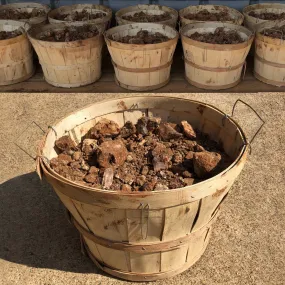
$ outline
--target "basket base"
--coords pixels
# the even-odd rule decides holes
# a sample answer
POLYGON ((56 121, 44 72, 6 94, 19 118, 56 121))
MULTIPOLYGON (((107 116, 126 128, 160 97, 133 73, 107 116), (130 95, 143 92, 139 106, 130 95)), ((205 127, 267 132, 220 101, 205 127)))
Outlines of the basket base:
POLYGON ((233 87, 237 85, 241 82, 241 79, 239 79, 236 81, 230 84, 225 85, 213 86, 205 85, 198 83, 194 81, 193 81, 186 76, 185 77, 189 84, 190 84, 196 87, 201 89, 212 90, 219 90, 228 89, 233 87))
POLYGON ((31 73, 28 74, 23 77, 13 80, 2 82, 0 82, 0 86, 5 86, 14 84, 22 82, 27 80, 33 76, 35 72, 36 68, 35 70, 35 67, 34 67, 31 73))
POLYGON ((260 75, 258 73, 254 71, 254 74, 255 78, 262 82, 267 84, 270 85, 271 85, 279 87, 283 87, 285 86, 285 82, 281 82, 275 81, 268 79, 267 79, 260 75))
POLYGON ((125 89, 136 91, 150 91, 158 89, 168 84, 170 80, 170 78, 168 78, 165 82, 155 85, 142 87, 140 86, 132 86, 124 84, 118 81, 117 77, 115 75, 115 81, 117 85, 125 89))
POLYGON ((201 257, 205 251, 208 245, 210 237, 210 235, 211 229, 210 231, 205 242, 205 245, 197 256, 189 261, 191 262, 186 263, 181 267, 172 271, 156 273, 147 273, 149 274, 142 273, 138 273, 122 271, 110 268, 98 261, 90 251, 87 245, 83 240, 83 242, 86 252, 90 258, 98 268, 108 274, 124 280, 140 282, 147 281, 154 281, 172 277, 183 272, 188 269, 198 261, 201 257))

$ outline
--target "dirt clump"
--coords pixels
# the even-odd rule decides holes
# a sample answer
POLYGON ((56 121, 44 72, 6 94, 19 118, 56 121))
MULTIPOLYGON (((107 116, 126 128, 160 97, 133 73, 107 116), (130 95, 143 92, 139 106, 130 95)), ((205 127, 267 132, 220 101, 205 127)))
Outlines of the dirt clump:
POLYGON ((44 41, 55 42, 70 42, 80 40, 82 40, 94 37, 99 34, 99 32, 95 25, 84 25, 82 26, 73 26, 65 27, 64 29, 56 30, 51 29, 41 33, 37 35, 37 39, 44 41))
POLYGON ((234 20, 232 18, 227 11, 213 12, 211 12, 205 9, 204 9, 196 13, 190 13, 184 16, 184 18, 191 20, 202 21, 219 21, 223 22, 230 21, 234 20))
POLYGON ((122 19, 130 21, 142 23, 147 22, 159 22, 169 20, 171 19, 171 14, 167 12, 163 12, 162 14, 151 14, 141 11, 142 12, 137 12, 131 15, 124 15, 123 14, 122 19))
POLYGON ((259 13, 254 11, 251 11, 248 15, 252 17, 264 20, 280 20, 285 19, 285 14, 284 12, 279 14, 280 13, 267 12, 263 12, 259 13))
POLYGON ((262 35, 267 36, 272 38, 283 39, 284 39, 285 33, 285 25, 282 25, 284 26, 270 28, 266 29, 264 29, 261 33, 262 35))
POLYGON ((14 38, 22 34, 23 33, 19 30, 14 30, 16 31, 0 31, 0 40, 4 40, 14 38))
POLYGON ((90 12, 86 9, 85 9, 81 11, 75 11, 71 13, 63 14, 56 14, 54 18, 58 20, 67 21, 72 21, 70 22, 79 21, 87 21, 96 19, 100 19, 106 16, 107 14, 101 11, 94 11, 90 12))
POLYGON ((184 120, 178 124, 162 122, 161 118, 149 117, 144 116, 138 119, 136 124, 128 121, 120 128, 115 121, 102 119, 93 126, 82 139, 77 146, 69 136, 64 136, 55 141, 55 146, 59 155, 51 160, 50 165, 53 170, 64 177, 83 185, 108 190, 121 191, 127 193, 139 191, 160 191, 180 188, 194 184, 209 178, 222 171, 230 165, 231 160, 224 152, 219 144, 209 139, 209 137, 195 129, 190 123, 184 120))
POLYGON ((159 32, 152 33, 146 30, 142 30, 138 32, 137 35, 133 36, 128 35, 120 38, 119 39, 112 37, 112 40, 123 43, 132 44, 155 44, 164 42, 169 40, 170 38, 166 36, 159 32))
POLYGON ((214 32, 205 32, 203 33, 195 32, 187 37, 191 39, 201 42, 216 44, 237 44, 241 43, 245 41, 241 36, 236 30, 232 30, 226 29, 222 27, 217 27, 214 32))
POLYGON ((0 11, 0 19, 15 20, 19 20, 28 19, 45 16, 46 14, 46 12, 42 9, 35 8, 30 12, 24 11, 21 9, 5 9, 0 11))

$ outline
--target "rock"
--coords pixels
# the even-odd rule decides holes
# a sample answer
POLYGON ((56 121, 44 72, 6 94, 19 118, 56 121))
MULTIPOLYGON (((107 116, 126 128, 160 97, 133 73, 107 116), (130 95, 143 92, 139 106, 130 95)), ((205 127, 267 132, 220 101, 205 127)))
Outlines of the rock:
POLYGON ((120 140, 114 140, 110 141, 107 141, 102 143, 98 149, 97 152, 97 161, 101 167, 106 168, 112 167, 116 167, 122 165, 126 160, 128 152, 126 148, 124 143, 120 140))
POLYGON ((169 190, 168 186, 160 183, 157 183, 154 189, 155 191, 168 190, 169 190))
POLYGON ((87 171, 91 168, 90 167, 83 159, 81 162, 81 169, 87 171))
POLYGON ((182 176, 185 178, 192 178, 193 174, 188 171, 183 171, 182 176))
POLYGON ((115 137, 120 134, 120 129, 117 123, 111 120, 109 120, 105 118, 103 118, 93 127, 89 130, 86 136, 86 138, 94 139, 98 139, 103 136, 106 137, 115 137))
POLYGON ((121 176, 121 180, 125 183, 131 185, 132 185, 135 180, 136 179, 134 175, 130 174, 125 174, 122 178, 121 176))
POLYGON ((204 147, 198 144, 195 146, 195 151, 198 152, 204 152, 205 151, 204 147))
POLYGON ((160 123, 161 123, 161 118, 154 117, 150 117, 147 122, 147 127, 148 131, 152 132, 158 128, 160 123))
POLYGON ((92 156, 96 151, 98 149, 97 140, 93 139, 84 139, 82 143, 82 152, 88 157, 92 156))
POLYGON ((194 184, 194 178, 184 178, 184 182, 185 182, 187 186, 192 186, 190 185, 194 184))
POLYGON ((147 166, 143 166, 141 170, 141 174, 143 175, 147 175, 149 171, 149 167, 147 166))
POLYGON ((167 141, 168 141, 172 139, 177 139, 182 137, 184 135, 178 132, 173 128, 171 126, 169 123, 161 123, 159 126, 158 131, 159 129, 159 134, 162 140, 167 141))
POLYGON ((128 121, 127 121, 123 127, 121 129, 120 133, 122 138, 126 138, 136 133, 136 128, 134 124, 132 122, 128 121))
POLYGON ((88 172, 90 174, 98 174, 99 173, 99 169, 94 166, 91 166, 88 172))
POLYGON ((152 162, 153 164, 154 171, 158 171, 166 169, 168 169, 168 164, 166 162, 162 161, 159 161, 161 160, 157 157, 154 157, 152 162))
POLYGON ((65 151, 74 150, 74 151, 78 149, 77 148, 75 142, 69 137, 71 136, 65 135, 67 136, 63 136, 55 141, 55 145, 61 152, 65 151))
POLYGON ((132 191, 132 187, 131 186, 127 184, 123 184, 121 187, 121 191, 124 192, 131 193, 132 191))
POLYGON ((176 152, 173 156, 172 159, 173 163, 180 164, 178 163, 182 163, 183 159, 183 157, 181 153, 180 152, 176 152))
POLYGON ((193 158, 194 170, 195 174, 200 178, 205 178, 210 177, 212 173, 215 169, 221 160, 221 156, 219 153, 211 152, 203 151, 205 152, 201 152, 195 153, 193 158))
POLYGON ((133 161, 133 157, 131 155, 127 155, 126 161, 127 159, 128 162, 132 162, 133 161))
POLYGON ((189 151, 185 157, 185 159, 192 160, 194 156, 194 152, 193 151, 189 151))
POLYGON ((85 181, 89 183, 95 184, 99 182, 99 178, 97 174, 87 174, 84 178, 85 181))
POLYGON ((141 188, 141 191, 153 191, 157 182, 157 178, 153 178, 150 182, 146 182, 141 188))
POLYGON ((184 187, 185 184, 184 183, 183 179, 180 178, 182 177, 174 176, 169 182, 169 188, 171 189, 175 189, 184 187))
POLYGON ((56 156, 54 159, 53 157, 50 161, 50 165, 53 169, 54 168, 58 167, 59 163, 58 159, 56 156))
POLYGON ((136 180, 136 184, 140 185, 138 186, 143 186, 146 181, 146 176, 142 175, 138 176, 136 180))
POLYGON ((191 125, 186 121, 181 121, 181 125, 183 129, 183 131, 186 137, 190 139, 196 139, 196 133, 191 125))
POLYGON ((82 152, 81 151, 77 151, 75 152, 74 152, 72 156, 73 160, 77 161, 81 159, 82 157, 82 152))
POLYGON ((171 171, 175 174, 182 175, 183 172, 187 171, 187 170, 183 165, 179 164, 175 165, 174 164, 171 168, 171 171))
POLYGON ((186 141, 187 147, 190 151, 195 151, 196 145, 197 147, 197 142, 195 141, 188 140, 186 141))
POLYGON ((72 168, 81 169, 81 165, 80 161, 74 161, 70 163, 70 167, 72 168))
POLYGON ((152 151, 153 160, 152 161, 154 171, 160 171, 158 170, 168 169, 168 163, 171 161, 173 154, 172 150, 161 143, 157 143, 155 147, 152 151))
POLYGON ((141 117, 138 121, 136 125, 136 129, 138 134, 142 134, 144 136, 148 135, 148 131, 147 126, 148 119, 145 117, 141 117))
POLYGON ((105 169, 103 176, 102 184, 104 189, 106 189, 110 188, 113 182, 114 172, 113 168, 109 168, 105 169))
POLYGON ((62 153, 58 155, 58 159, 57 157, 59 163, 66 165, 70 163, 71 161, 72 163, 72 159, 70 155, 64 154, 62 153))

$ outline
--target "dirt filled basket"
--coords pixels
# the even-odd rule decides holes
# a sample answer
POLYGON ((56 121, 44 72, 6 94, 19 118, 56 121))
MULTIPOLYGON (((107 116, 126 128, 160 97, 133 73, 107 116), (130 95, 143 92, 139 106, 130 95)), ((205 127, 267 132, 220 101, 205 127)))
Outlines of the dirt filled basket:
POLYGON ((249 146, 246 138, 242 130, 231 117, 216 108, 206 104, 190 100, 166 97, 133 97, 97 103, 73 113, 53 125, 42 140, 38 153, 37 168, 40 177, 44 176, 52 186, 71 215, 70 219, 79 231, 83 239, 87 252, 97 266, 105 272, 123 279, 135 281, 151 281, 169 277, 177 274, 187 269, 199 259, 205 250, 209 240, 212 224, 217 216, 221 204, 235 180, 243 168, 247 157, 249 146), (213 177, 191 186, 177 189, 158 191, 128 192, 107 190, 91 187, 69 180, 58 174, 50 167, 50 161, 57 156, 55 141, 65 135, 69 135, 76 143, 80 142, 82 137, 99 121, 103 118, 115 121, 121 128, 128 120, 134 124, 143 116, 159 117, 168 122, 178 123, 182 120, 187 120, 196 129, 208 134, 210 138, 222 144, 225 152, 230 156, 232 162, 226 169, 213 177))
POLYGON ((0 33, 6 33, 16 32, 15 36, 11 37, 10 36, 4 39, 0 39, 0 85, 8 85, 21 82, 26 80, 32 76, 34 72, 33 59, 33 55, 32 48, 27 36, 26 31, 30 28, 29 24, 23 22, 10 20, 0 20, 0 33))
MULTIPOLYGON (((93 83, 99 79, 101 75, 101 63, 103 40, 101 26, 99 27, 93 24, 87 25, 80 23, 62 24, 50 24, 29 30, 28 35, 31 42, 39 58, 40 63, 42 67, 45 79, 48 83, 54 86, 67 88, 83 86, 93 83), (77 27, 90 27, 97 29, 98 33, 94 36, 78 40, 64 41, 50 41, 47 39, 41 39, 41 35, 56 33, 55 37, 57 37, 68 28, 72 29, 77 27)), ((77 34, 82 34, 82 32, 78 32, 77 34)))
POLYGON ((35 26, 44 25, 47 21, 47 15, 51 8, 47 5, 42 4, 38 3, 28 2, 26 3, 17 3, 2 5, 0 5, 0 19, 8 19, 20 21, 25 22, 31 26, 35 26))
POLYGON ((182 27, 186 25, 191 23, 202 22, 209 22, 213 21, 218 22, 229 23, 238 25, 242 25, 244 17, 240 12, 232 8, 226 6, 216 5, 198 5, 196 6, 191 6, 184 8, 179 11, 179 16, 180 22, 182 27))
POLYGON ((199 23, 189 24, 183 27, 181 31, 181 37, 183 46, 186 78, 189 83, 199 88, 206 89, 215 90, 231 88, 240 82, 243 69, 245 73, 246 63, 246 58, 254 38, 254 33, 244 27, 232 24, 217 23, 211 22, 213 23, 199 23), (202 37, 203 34, 208 34, 208 39, 212 41, 211 37, 220 31, 221 34, 218 37, 225 33, 222 39, 226 41, 226 43, 213 43, 205 42, 205 38, 202 37), (232 44, 231 41, 230 34, 225 34, 228 32, 234 32, 233 40, 239 42, 232 44))
POLYGON ((160 88, 168 83, 170 79, 170 73, 173 56, 179 36, 178 32, 173 28, 166 25, 150 23, 136 23, 134 24, 122 25, 110 29, 104 33, 105 38, 115 71, 116 81, 118 85, 129 90, 142 91, 154 90, 160 88), (161 38, 161 36, 165 38, 163 42, 144 44, 145 41, 138 38, 133 39, 130 37, 139 37, 140 33, 146 33, 149 35, 154 35, 158 33, 160 34, 159 42, 161 38), (125 42, 119 42, 123 38, 131 41, 125 42))
POLYGON ((257 79, 265 83, 276 86, 285 86, 285 25, 285 21, 278 21, 274 22, 266 22, 259 25, 256 32, 255 47, 254 74, 257 79))
POLYGON ((257 4, 246 6, 243 10, 243 14, 245 18, 244 21, 244 25, 250 29, 254 31, 256 31, 257 27, 261 24, 270 21, 270 22, 278 20, 285 20, 285 4, 271 3, 265 3, 263 4, 257 4))
POLYGON ((158 5, 135 5, 137 6, 132 6, 119 10, 116 14, 116 20, 119 26, 120 25, 142 22, 157 23, 162 24, 169 25, 175 28, 177 24, 178 16, 178 12, 170 7, 158 5))
POLYGON ((49 23, 54 24, 71 22, 86 23, 92 23, 98 25, 102 25, 104 30, 108 29, 112 18, 112 11, 110 8, 103 5, 87 4, 73 4, 75 5, 64 6, 60 7, 49 12, 48 17, 49 23))

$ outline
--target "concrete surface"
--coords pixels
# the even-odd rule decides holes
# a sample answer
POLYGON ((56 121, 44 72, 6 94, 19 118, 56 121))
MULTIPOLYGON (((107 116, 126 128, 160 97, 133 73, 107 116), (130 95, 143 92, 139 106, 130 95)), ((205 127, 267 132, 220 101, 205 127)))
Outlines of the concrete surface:
MULTIPOLYGON (((100 273, 88 258, 81 255, 78 235, 74 228, 67 222, 62 205, 50 186, 45 183, 41 184, 34 170, 34 161, 15 146, 15 142, 34 154, 33 146, 42 135, 41 131, 33 126, 26 130, 24 129, 34 120, 45 129, 59 118, 78 108, 105 98, 123 97, 123 94, 2 94, 0 96, 0 119, 1 123, 0 136, 0 212, 0 284, 6 285, 31 284, 35 285, 90 284, 114 285, 127 283, 100 273)), ((284 227, 285 217, 285 188, 284 184, 285 160, 284 142, 285 138, 285 94, 256 94, 182 94, 172 95, 194 99, 213 104, 229 114, 236 98, 241 98, 253 106, 267 122, 265 126, 252 145, 252 153, 244 170, 237 180, 224 204, 223 210, 215 226, 209 247, 201 259, 189 270, 175 277, 154 284, 199 284, 220 285, 255 284, 278 285, 285 284, 285 231, 284 227)), ((259 123, 252 112, 240 105, 236 113, 248 134, 252 135, 259 123)))

